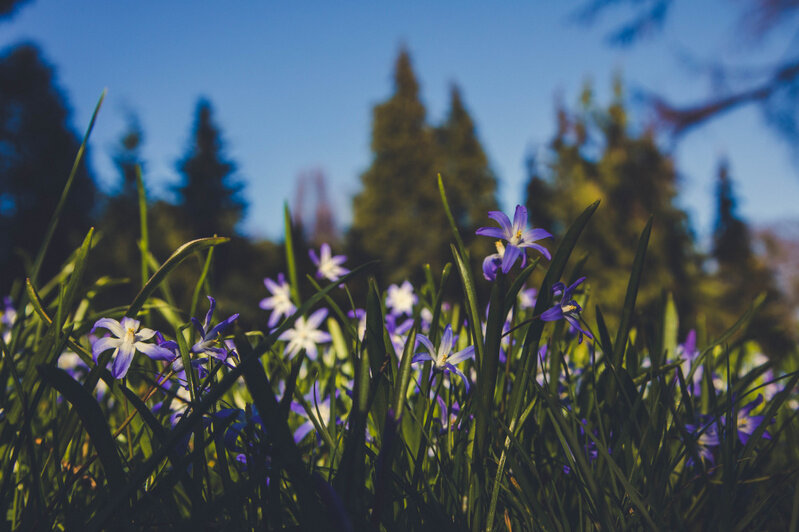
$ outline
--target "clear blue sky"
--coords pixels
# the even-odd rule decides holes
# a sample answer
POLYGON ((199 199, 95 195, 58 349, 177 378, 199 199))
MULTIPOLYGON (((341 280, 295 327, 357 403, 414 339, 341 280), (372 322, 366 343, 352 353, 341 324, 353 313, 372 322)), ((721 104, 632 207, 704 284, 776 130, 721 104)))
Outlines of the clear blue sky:
MULTIPOLYGON (((351 199, 360 189, 359 174, 370 165, 369 144, 372 106, 390 96, 393 62, 402 43, 410 50, 430 121, 439 121, 446 111, 449 83, 458 82, 500 183, 500 201, 507 211, 523 199, 526 150, 546 144, 554 132, 554 100, 557 94, 572 107, 585 80, 593 80, 600 102, 607 102, 613 73, 621 73, 630 92, 655 89, 672 101, 687 103, 699 100, 714 90, 708 79, 686 69, 678 56, 686 50, 698 58, 755 65, 779 60, 788 44, 787 30, 754 48, 740 33, 738 3, 721 0, 677 2, 662 34, 631 49, 612 48, 604 38, 622 17, 610 11, 589 27, 575 22, 573 15, 582 2, 446 2, 321 2, 145 0, 32 0, 13 19, 0 24, 0 46, 5 47, 23 40, 35 41, 57 71, 58 83, 68 96, 74 129, 82 131, 103 88, 109 91, 91 142, 91 161, 105 191, 118 179, 111 158, 129 110, 137 113, 145 133, 146 179, 153 194, 164 196, 179 179, 174 163, 186 151, 197 97, 210 97, 231 158, 237 162, 251 208, 243 228, 251 235, 275 238, 281 234, 281 203, 293 200, 295 176, 304 169, 323 168, 340 227, 349 224, 351 199)), ((799 217, 799 164, 783 141, 766 128, 757 108, 736 111, 687 135, 673 150, 682 182, 680 199, 700 236, 708 235, 713 217, 713 180, 718 157, 727 155, 737 187, 742 215, 758 224, 799 217)), ((642 108, 633 108, 633 118, 644 119, 642 108)))

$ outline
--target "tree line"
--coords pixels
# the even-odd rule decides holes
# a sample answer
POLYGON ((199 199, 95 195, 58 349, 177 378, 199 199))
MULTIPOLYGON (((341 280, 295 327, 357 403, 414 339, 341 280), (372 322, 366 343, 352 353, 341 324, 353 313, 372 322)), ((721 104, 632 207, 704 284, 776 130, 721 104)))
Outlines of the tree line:
MULTIPOLYGON (((655 221, 639 298, 644 320, 671 293, 684 324, 704 320, 710 333, 723 331, 761 292, 767 295, 765 310, 750 324, 750 332, 768 351, 777 352, 792 340, 786 326, 792 315, 764 258, 755 253, 749 228, 736 212, 731 171, 725 162, 719 161, 712 250, 701 251, 687 215, 676 203, 679 183, 673 161, 658 145, 654 129, 638 131, 630 124, 621 82, 616 80, 613 101, 601 106, 587 86, 575 110, 558 105, 556 133, 545 149, 527 159, 526 203, 532 224, 559 235, 586 205, 599 198, 603 202, 581 243, 577 274, 588 275, 594 302, 601 302, 611 321, 621 307, 638 236, 651 214, 655 221)), ((429 124, 409 52, 401 50, 395 63, 392 95, 373 109, 370 164, 360 177, 363 188, 353 199, 353 222, 344 237, 329 243, 349 256, 351 264, 379 258, 378 278, 381 284, 422 277, 425 262, 436 275, 450 258, 451 231, 438 197, 437 174, 441 173, 454 218, 477 267, 494 245, 473 235, 476 228, 487 223, 486 211, 498 209, 497 180, 459 86, 451 86, 448 112, 441 124, 429 124)), ((80 141, 71 126, 65 97, 54 81, 54 71, 34 44, 23 44, 4 51, 0 57, 0 293, 13 293, 28 269, 68 175, 80 141)), ((195 109, 189 145, 176 167, 182 179, 172 187, 176 201, 147 197, 150 249, 158 262, 187 240, 214 235, 231 236, 232 242, 217 251, 209 281, 221 306, 242 313, 242 320, 254 324, 265 319, 258 312, 262 278, 284 270, 283 243, 248 239, 238 229, 247 209, 245 180, 230 160, 210 100, 200 98, 195 109)), ((145 131, 132 117, 114 152, 118 176, 114 190, 104 195, 97 187, 93 169, 82 163, 41 278, 52 275, 93 225, 98 229, 93 276, 122 280, 106 297, 134 296, 140 276, 139 225, 137 174, 147 181, 147 166, 140 153, 145 131)), ((199 257, 176 272, 168 298, 178 303, 190 298, 204 259, 199 257)), ((319 239, 295 226, 294 236, 301 273, 312 272, 306 249, 319 239)))

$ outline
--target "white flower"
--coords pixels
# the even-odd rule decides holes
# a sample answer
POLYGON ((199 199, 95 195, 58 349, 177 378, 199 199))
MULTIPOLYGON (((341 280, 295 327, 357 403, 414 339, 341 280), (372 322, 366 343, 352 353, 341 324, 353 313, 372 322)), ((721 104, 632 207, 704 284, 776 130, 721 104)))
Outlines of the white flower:
POLYGON ((387 307, 391 308, 393 314, 398 315, 406 314, 410 315, 413 311, 413 306, 416 302, 418 298, 414 295, 413 288, 410 282, 406 280, 401 286, 393 284, 388 287, 386 302, 387 307))
POLYGON ((318 257, 314 251, 309 249, 309 255, 314 264, 317 266, 317 278, 326 278, 331 281, 337 281, 343 275, 349 273, 348 269, 342 267, 341 265, 347 258, 342 255, 332 256, 331 249, 327 243, 322 243, 320 250, 320 254, 318 257))
POLYGON ((152 358, 158 359, 173 358, 174 354, 167 349, 155 344, 144 343, 145 340, 149 340, 156 334, 154 330, 145 327, 139 330, 140 322, 130 317, 124 317, 121 322, 110 318, 102 318, 95 323, 92 332, 99 327, 104 328, 111 332, 116 338, 108 336, 99 339, 92 345, 92 352, 95 364, 100 353, 113 348, 111 373, 114 378, 124 378, 131 364, 135 351, 139 351, 152 358))
POLYGON ((268 278, 264 278, 264 284, 271 293, 271 297, 265 298, 259 304, 260 308, 267 310, 272 309, 268 324, 270 328, 274 327, 279 321, 281 317, 288 317, 297 309, 291 300, 290 291, 290 286, 286 281, 284 275, 280 272, 277 283, 268 278))
POLYGON ((317 343, 327 342, 331 340, 330 334, 317 329, 327 315, 327 309, 322 308, 313 313, 307 320, 301 316, 295 321, 294 328, 284 331, 279 337, 280 340, 288 341, 286 348, 286 352, 291 359, 304 349, 311 360, 315 360, 317 355, 317 343))

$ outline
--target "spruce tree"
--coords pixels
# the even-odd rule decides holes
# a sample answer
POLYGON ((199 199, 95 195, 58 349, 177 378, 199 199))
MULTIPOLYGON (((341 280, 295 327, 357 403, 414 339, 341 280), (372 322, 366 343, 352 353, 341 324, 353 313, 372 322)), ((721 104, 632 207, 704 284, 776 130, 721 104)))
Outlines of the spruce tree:
POLYGON ((186 155, 178 164, 178 170, 183 176, 183 183, 175 188, 179 198, 178 205, 181 216, 192 238, 207 237, 215 235, 228 236, 235 234, 237 225, 242 218, 246 208, 246 201, 239 195, 244 185, 234 180, 235 164, 225 158, 223 141, 218 127, 213 120, 211 103, 205 99, 200 99, 196 107, 195 120, 190 147, 186 155))
POLYGON ((419 98, 419 89, 407 51, 402 50, 396 62, 394 76, 394 93, 389 100, 374 107, 371 146, 373 157, 370 167, 361 177, 364 190, 353 199, 353 219, 350 237, 355 259, 376 258, 382 259, 382 268, 390 280, 399 280, 419 274, 424 263, 432 262, 434 268, 439 268, 448 254, 449 231, 438 193, 435 163, 436 159, 436 148, 432 133, 425 121, 426 110, 419 98))
POLYGON ((716 217, 714 226, 712 254, 717 266, 715 274, 717 289, 714 299, 716 311, 710 317, 710 322, 719 331, 730 325, 745 312, 759 294, 765 294, 766 300, 762 309, 754 315, 748 326, 748 332, 769 354, 782 354, 787 352, 796 340, 791 338, 790 330, 791 310, 778 287, 771 269, 753 250, 751 233, 747 224, 737 213, 737 202, 727 160, 722 159, 719 164, 716 187, 716 217))
POLYGON ((560 236, 585 207, 597 199, 603 200, 580 240, 575 256, 588 253, 589 257, 582 272, 590 281, 593 301, 601 306, 607 320, 619 316, 640 234, 651 214, 655 216, 642 283, 639 288, 636 308, 654 316, 664 291, 672 292, 685 324, 689 321, 702 297, 699 292, 700 258, 694 247, 693 237, 686 214, 676 206, 677 178, 671 159, 659 149, 651 132, 633 133, 628 126, 621 85, 617 82, 614 100, 604 110, 594 103, 590 88, 586 88, 581 97, 581 108, 573 114, 562 108, 558 110, 559 129, 550 146, 551 154, 549 165, 541 176, 539 164, 531 166, 527 200, 531 222, 560 236))
MULTIPOLYGON (((142 172, 143 164, 141 153, 143 134, 141 127, 136 117, 130 115, 126 129, 121 135, 113 153, 113 159, 118 172, 118 179, 110 196, 106 200, 97 226, 102 237, 98 245, 101 252, 96 254, 95 264, 98 274, 111 274, 137 280, 140 276, 140 253, 137 243, 140 238, 140 219, 138 200, 137 173, 142 172)), ((141 287, 135 282, 130 289, 137 290, 141 287)))
MULTIPOLYGON (((48 65, 34 45, 24 44, 4 52, 0 57, 0 294, 8 293, 11 281, 24 276, 26 268, 40 247, 51 217, 63 191, 80 145, 80 139, 71 128, 65 97, 56 84, 52 67, 48 65)), ((67 199, 65 210, 47 252, 40 279, 47 279, 80 243, 92 225, 97 192, 92 176, 85 162, 89 158, 84 155, 67 199)))
POLYGON ((498 209, 495 195, 496 189, 496 179, 489 165, 488 159, 477 136, 474 123, 463 103, 459 88, 453 84, 450 93, 450 108, 445 122, 435 130, 438 152, 436 168, 442 175, 453 216, 467 245, 474 241, 472 255, 486 255, 492 247, 490 242, 483 238, 475 239, 475 229, 488 224, 487 211, 498 209))

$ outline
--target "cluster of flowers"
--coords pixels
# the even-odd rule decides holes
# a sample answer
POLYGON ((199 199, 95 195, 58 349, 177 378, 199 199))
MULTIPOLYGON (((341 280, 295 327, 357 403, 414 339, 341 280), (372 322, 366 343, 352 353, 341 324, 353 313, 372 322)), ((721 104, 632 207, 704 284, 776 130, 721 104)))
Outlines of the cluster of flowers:
MULTIPOLYGON (((460 366, 474 356, 475 349, 447 323, 436 345, 429 336, 433 314, 426 308, 419 309, 419 300, 410 282, 388 286, 385 302, 387 311, 384 324, 398 358, 404 353, 416 310, 419 314, 421 326, 415 345, 410 350, 418 387, 421 391, 421 365, 430 362, 433 370, 431 376, 449 389, 451 383, 448 377, 452 373, 462 381, 464 394, 468 394, 474 378, 474 367, 470 378, 460 366)), ((182 390, 177 397, 187 397, 188 382, 177 342, 165 340, 161 333, 145 327, 135 318, 125 317, 119 321, 109 318, 98 319, 92 330, 105 329, 108 334, 93 341, 92 352, 96 364, 102 353, 113 349, 108 366, 113 378, 125 378, 137 350, 153 360, 166 362, 167 368, 182 390)), ((507 275, 518 261, 523 268, 527 261, 527 249, 533 249, 550 261, 551 253, 537 241, 553 237, 547 230, 527 228, 528 215, 525 207, 518 205, 512 221, 503 212, 493 211, 487 213, 500 227, 481 227, 475 234, 494 238, 497 252, 486 257, 482 266, 483 277, 490 282, 495 282, 500 272, 507 275)), ((212 364, 234 367, 238 360, 234 345, 223 337, 226 331, 238 317, 237 313, 212 326, 216 301, 209 296, 209 309, 202 324, 196 317, 191 319, 199 339, 190 348, 191 365, 202 378, 209 373, 212 364)), ((328 315, 327 308, 320 308, 307 316, 298 316, 291 327, 282 332, 278 339, 284 342, 284 352, 289 360, 304 352, 309 360, 316 361, 320 355, 320 348, 333 340, 322 327, 328 315)), ((568 286, 559 281, 551 288, 555 305, 534 317, 543 321, 566 320, 580 344, 584 337, 594 339, 580 315, 582 308, 575 299, 575 292, 587 278, 581 277, 568 286)), ((295 431, 295 440, 299 442, 312 432, 317 422, 326 424, 331 415, 332 402, 340 398, 335 385, 325 398, 317 380, 301 402, 292 401, 291 410, 306 419, 295 431)), ((271 331, 297 311, 296 301, 292 300, 291 287, 281 272, 275 279, 265 278, 264 283, 269 295, 260 302, 260 308, 270 312, 267 323, 271 331)), ((230 423, 226 439, 244 461, 243 426, 260 425, 260 418, 250 405, 249 409, 228 408, 216 413, 230 423)), ((317 270, 316 277, 336 283, 350 271, 343 266, 346 256, 333 255, 329 244, 323 244, 318 253, 313 249, 308 253, 317 270)), ((723 420, 703 418, 690 427, 701 458, 712 461, 713 449, 719 445, 717 427, 725 425, 723 420)), ((692 367, 698 356, 695 333, 691 332, 678 353, 684 365, 683 373, 692 377, 689 383, 692 393, 699 394, 703 366, 692 367)), ((750 414, 763 400, 759 398, 737 410, 738 435, 744 442, 764 419, 750 414)), ((436 394, 443 430, 459 420, 460 405, 450 393, 447 404, 436 394)), ((519 291, 518 309, 522 311, 535 308, 537 294, 533 288, 519 291)), ((354 320, 359 340, 364 340, 366 314, 363 309, 353 309, 348 315, 354 320)), ((10 328, 15 315, 9 300, 1 320, 4 333, 10 328)), ((500 349, 500 361, 507 361, 509 335, 505 334, 500 349)), ((596 451, 586 437, 586 452, 591 459, 596 458, 596 451)), ((502 332, 509 332, 513 317, 509 313, 502 332)), ((547 346, 543 345, 538 354, 543 367, 547 346)), ((343 382, 343 389, 351 393, 352 380, 343 382)), ((173 423, 180 414, 179 409, 172 416, 173 423)))

